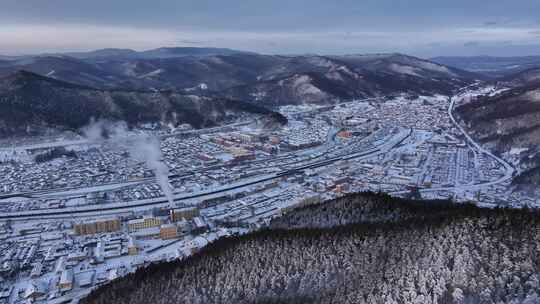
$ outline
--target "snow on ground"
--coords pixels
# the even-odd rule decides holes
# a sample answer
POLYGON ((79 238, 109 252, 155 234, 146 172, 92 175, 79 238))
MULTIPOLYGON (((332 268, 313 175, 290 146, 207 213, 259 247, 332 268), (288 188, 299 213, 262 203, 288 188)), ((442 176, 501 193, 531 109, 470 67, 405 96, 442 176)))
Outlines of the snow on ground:
POLYGON ((205 83, 201 83, 193 87, 183 89, 186 91, 189 92, 197 90, 206 90, 208 89, 208 85, 205 83))
POLYGON ((443 103, 447 103, 448 101, 448 96, 437 94, 436 95, 430 96, 425 96, 423 95, 418 98, 424 100, 433 104, 443 103))
POLYGON ((31 161, 32 157, 30 156, 26 150, 11 149, 7 148, 8 149, 0 149, 0 163, 12 161, 19 162, 24 162, 31 161))
POLYGON ((250 95, 255 98, 255 100, 259 101, 260 100, 264 98, 265 96, 266 98, 266 92, 262 91, 260 92, 251 93, 250 95))
POLYGON ((397 105, 404 103, 408 103, 409 101, 408 96, 405 94, 400 94, 402 95, 397 96, 390 100, 386 101, 386 103, 390 105, 394 104, 397 105))
POLYGON ((510 89, 511 88, 501 88, 497 89, 494 89, 489 95, 490 97, 495 96, 506 91, 510 89))
POLYGON ((313 95, 324 94, 322 91, 311 83, 312 80, 310 76, 304 75, 300 75, 302 76, 299 76, 294 79, 293 86, 300 95, 313 95))
POLYGON ((497 89, 492 85, 486 85, 488 86, 484 86, 477 88, 469 89, 465 90, 459 94, 454 97, 455 98, 460 101, 458 104, 461 105, 468 103, 473 100, 473 98, 478 96, 480 95, 484 95, 497 94, 497 92, 501 92, 508 89, 505 88, 497 89))
POLYGON ((318 56, 308 57, 308 62, 316 66, 330 68, 335 68, 337 67, 336 64, 329 60, 323 57, 318 56))
POLYGON ((327 73, 326 72, 325 76, 330 79, 339 81, 343 81, 344 80, 339 72, 335 71, 331 71, 327 73))
POLYGON ((525 94, 528 100, 530 97, 530 100, 538 102, 539 100, 540 102, 540 90, 538 89, 529 92, 525 94))
POLYGON ((10 197, 12 198, 0 199, 0 203, 13 203, 26 202, 30 200, 29 198, 25 197, 10 197))
POLYGON ((424 69, 433 71, 440 72, 455 76, 455 74, 450 71, 447 67, 437 64, 425 61, 420 61, 422 62, 418 62, 419 67, 424 69))
POLYGON ((152 71, 148 73, 138 76, 138 78, 148 78, 156 76, 164 72, 166 70, 162 69, 159 69, 152 71))
POLYGON ((529 150, 530 149, 526 148, 513 147, 509 152, 510 155, 518 155, 529 150))
POLYGON ((137 76, 135 70, 137 68, 137 64, 135 63, 128 62, 124 64, 123 65, 124 69, 123 74, 127 75, 128 76, 132 76, 136 77, 137 76))
POLYGON ((423 77, 417 73, 416 72, 417 69, 413 67, 405 65, 401 65, 393 63, 393 64, 390 65, 390 69, 395 72, 402 74, 404 74, 419 77, 423 77))

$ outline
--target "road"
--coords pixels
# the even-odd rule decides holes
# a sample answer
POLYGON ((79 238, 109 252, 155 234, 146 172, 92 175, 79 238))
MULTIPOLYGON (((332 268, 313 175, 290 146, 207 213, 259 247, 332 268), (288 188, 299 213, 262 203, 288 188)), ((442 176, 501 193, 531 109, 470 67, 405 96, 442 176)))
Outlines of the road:
MULTIPOLYGON (((50 148, 65 147, 82 145, 106 143, 110 139, 98 139, 94 140, 85 138, 77 140, 65 140, 46 142, 39 143, 33 144, 27 144, 14 147, 0 148, 0 151, 24 150, 45 149, 50 148)), ((164 134, 157 136, 161 139, 178 136, 184 135, 195 134, 210 133, 225 130, 229 128, 244 126, 252 124, 255 120, 252 119, 244 121, 238 122, 210 128, 200 129, 196 129, 184 131, 179 131, 168 134, 164 134)), ((135 134, 131 136, 140 136, 135 134)))
MULTIPOLYGON (((130 181, 113 181, 97 185, 80 187, 69 187, 30 191, 0 194, 0 200, 19 197, 30 198, 43 198, 60 197, 68 195, 84 195, 95 192, 115 190, 139 184, 156 182, 156 178, 153 176, 130 181)), ((310 156, 305 158, 313 160, 324 156, 331 150, 330 145, 334 143, 336 134, 339 130, 333 128, 328 131, 327 144, 318 147, 310 148, 303 150, 284 153, 278 156, 273 156, 263 159, 243 162, 241 166, 249 166, 254 164, 292 159, 301 156, 310 156)), ((225 165, 216 165, 193 170, 187 173, 177 174, 170 174, 168 179, 173 179, 181 177, 191 176, 196 174, 218 169, 225 168, 225 165)), ((192 132, 209 133, 227 128, 242 126, 254 122, 252 121, 243 122, 201 130, 186 131, 180 134, 187 134, 192 132)))
MULTIPOLYGON (((450 104, 448 110, 448 114, 452 122, 455 126, 464 136, 467 140, 469 145, 473 146, 479 154, 483 153, 494 159, 505 168, 505 174, 501 177, 495 180, 483 183, 468 185, 463 185, 447 187, 425 188, 420 190, 421 193, 435 192, 440 191, 469 190, 478 190, 490 186, 500 184, 512 179, 515 169, 508 163, 483 147, 474 140, 460 124, 456 120, 453 112, 454 112, 455 103, 459 100, 458 95, 450 96, 450 104)), ((410 191, 398 191, 390 193, 392 195, 405 194, 410 191)), ((459 91, 461 91, 469 87, 465 87, 459 91)))
MULTIPOLYGON (((412 130, 408 129, 400 132, 392 136, 385 142, 379 146, 368 150, 350 151, 346 149, 342 149, 338 151, 340 155, 328 155, 325 153, 317 157, 313 158, 307 163, 286 169, 276 173, 269 174, 245 181, 235 183, 212 189, 189 194, 176 194, 174 200, 175 203, 189 200, 206 198, 214 195, 221 194, 270 181, 276 179, 296 174, 303 170, 317 168, 327 166, 339 161, 346 160, 368 158, 384 153, 393 148, 399 145, 405 140, 410 137, 412 130)), ((38 218, 55 217, 71 217, 77 215, 85 216, 98 215, 104 212, 114 212, 123 213, 143 207, 165 207, 171 204, 163 197, 162 198, 97 205, 74 207, 60 209, 36 210, 1 214, 0 219, 7 220, 7 219, 18 220, 38 218)), ((332 142, 334 137, 330 136, 332 142)))
POLYGON ((336 103, 336 104, 325 106, 311 110, 301 111, 293 113, 292 116, 297 117, 301 117, 305 115, 313 114, 317 113, 321 111, 321 109, 331 108, 335 108, 339 106, 348 104, 353 103, 372 101, 385 99, 389 97, 387 96, 383 96, 379 97, 376 97, 360 99, 356 99, 348 101, 336 103))
POLYGON ((476 148, 480 152, 488 155, 505 167, 506 175, 500 179, 499 182, 502 182, 506 180, 511 179, 515 171, 515 169, 508 163, 502 159, 498 157, 477 143, 467 132, 456 120, 453 113, 454 108, 457 100, 456 96, 452 96, 450 100, 450 105, 448 110, 448 114, 450 118, 453 123, 460 131, 464 135, 468 142, 476 148))
MULTIPOLYGON (((33 198, 62 196, 71 193, 75 194, 77 193, 82 195, 93 192, 118 189, 136 184, 151 182, 155 182, 155 177, 149 177, 133 181, 113 181, 97 185, 85 187, 70 187, 31 191, 7 193, 0 194, 0 200, 8 198, 19 197, 33 198)), ((0 148, 0 150, 25 150, 51 148, 93 144, 98 144, 107 143, 108 139, 95 140, 84 139, 80 140, 76 140, 49 142, 19 146, 14 148, 0 148)), ((203 129, 198 129, 186 131, 181 131, 159 136, 160 140, 161 139, 183 135, 210 133, 227 130, 231 128, 245 126, 254 123, 254 120, 248 120, 225 125, 203 129)), ((176 177, 175 175, 171 175, 170 178, 176 177)))
MULTIPOLYGON (((85 187, 70 187, 30 191, 7 193, 0 194, 0 200, 17 197, 34 198, 51 197, 64 196, 70 194, 84 195, 93 192, 118 189, 125 187, 143 183, 155 182, 155 177, 149 177, 134 181, 113 181, 97 185, 85 187)), ((80 145, 97 144, 106 143, 107 139, 99 140, 80 139, 82 140, 53 141, 35 144, 31 144, 15 147, 15 149, 22 150, 75 146, 80 145)), ((159 136, 161 140, 164 139, 177 136, 195 134, 205 134, 228 130, 228 129, 252 124, 256 121, 252 119, 244 121, 229 124, 210 128, 181 131, 159 136)), ((250 162, 246 162, 245 165, 268 161, 274 161, 280 159, 293 158, 300 153, 296 151, 281 155, 280 157, 266 160, 257 160, 250 162)), ((386 97, 376 97, 338 103, 330 107, 334 107, 353 102, 362 102, 382 99, 386 97)), ((295 115, 300 114, 304 115, 317 112, 319 109, 295 113, 295 115)), ((203 172, 214 169, 220 166, 212 168, 205 168, 192 173, 203 172)), ((312 154, 319 148, 307 149, 304 152, 312 154)), ((168 177, 174 179, 180 176, 173 174, 168 177)), ((335 133, 331 135, 335 137, 336 129, 335 133)), ((327 144, 332 144, 328 140, 327 144)))

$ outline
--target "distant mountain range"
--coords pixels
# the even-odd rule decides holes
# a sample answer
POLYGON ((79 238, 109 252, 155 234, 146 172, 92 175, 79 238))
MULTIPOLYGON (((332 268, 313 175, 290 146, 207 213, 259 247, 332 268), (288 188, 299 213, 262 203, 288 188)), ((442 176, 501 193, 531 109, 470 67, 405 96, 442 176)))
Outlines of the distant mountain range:
POLYGON ((505 77, 500 78, 499 81, 504 84, 513 87, 532 85, 540 83, 540 67, 537 67, 524 70, 515 74, 509 75, 505 77))
POLYGON ((540 56, 505 57, 477 56, 471 57, 439 57, 431 58, 430 60, 437 63, 484 75, 484 76, 492 78, 498 78, 507 76, 533 68, 540 67, 540 56))
POLYGON ((55 53, 45 53, 34 55, 8 56, 0 56, 0 59, 13 60, 17 60, 36 57, 71 57, 79 59, 92 60, 126 59, 157 59, 178 57, 191 56, 210 56, 221 55, 244 54, 253 54, 252 52, 242 51, 223 48, 186 47, 185 47, 163 47, 159 48, 142 51, 136 51, 131 49, 109 48, 101 49, 90 51, 55 53))
POLYGON ((128 49, 104 49, 87 52, 76 52, 60 54, 67 56, 82 59, 98 60, 131 58, 129 59, 158 59, 173 58, 189 56, 212 56, 223 55, 246 54, 254 54, 250 52, 234 50, 225 48, 208 48, 186 47, 164 47, 145 51, 136 51, 128 49))
POLYGON ((140 52, 122 49, 107 49, 90 52, 19 57, 0 61, 0 76, 7 76, 19 70, 26 70, 45 76, 86 86, 103 89, 146 90, 169 90, 200 94, 217 94, 237 99, 271 105, 307 103, 329 103, 337 100, 375 96, 406 92, 417 94, 449 93, 456 88, 482 77, 476 74, 445 66, 417 58, 399 54, 332 56, 305 55, 301 56, 272 56, 225 49, 199 48, 161 48, 154 50, 140 52))
POLYGON ((148 122, 176 125, 187 122, 196 127, 204 127, 218 124, 242 113, 276 114, 271 110, 283 105, 308 104, 326 105, 345 100, 407 93, 413 95, 451 94, 457 89, 480 80, 494 81, 512 89, 496 96, 484 96, 473 102, 458 108, 458 112, 469 128, 480 140, 492 146, 499 153, 505 153, 516 147, 528 149, 527 160, 531 165, 526 168, 540 167, 540 157, 536 157, 540 141, 540 56, 499 58, 493 57, 439 57, 429 61, 401 54, 382 54, 331 56, 309 55, 288 56, 266 55, 228 49, 212 48, 160 48, 141 52, 127 49, 105 49, 88 52, 11 57, 0 56, 0 136, 37 133, 45 128, 77 129, 89 121, 90 117, 124 120, 133 125, 148 122))
POLYGON ((133 124, 150 121, 176 124, 188 122, 197 128, 217 124, 233 112, 252 111, 259 112, 289 104, 331 104, 339 101, 404 93, 421 95, 448 94, 483 77, 477 74, 401 54, 387 54, 332 56, 307 55, 295 56, 264 55, 227 49, 209 48, 161 48, 140 52, 127 49, 106 49, 87 52, 0 58, 0 135, 14 134, 25 130, 31 133, 44 126, 75 129, 88 121, 89 117, 102 117, 127 121, 133 124))
POLYGON ((256 81, 232 87, 224 90, 226 96, 273 106, 285 104, 294 104, 313 103, 324 104, 344 100, 402 93, 421 94, 429 95, 437 93, 449 94, 455 89, 472 82, 479 77, 475 74, 436 64, 417 58, 400 54, 381 54, 377 55, 319 56, 304 56, 286 57, 266 56, 256 61, 270 60, 274 62, 271 66, 259 71, 256 81))

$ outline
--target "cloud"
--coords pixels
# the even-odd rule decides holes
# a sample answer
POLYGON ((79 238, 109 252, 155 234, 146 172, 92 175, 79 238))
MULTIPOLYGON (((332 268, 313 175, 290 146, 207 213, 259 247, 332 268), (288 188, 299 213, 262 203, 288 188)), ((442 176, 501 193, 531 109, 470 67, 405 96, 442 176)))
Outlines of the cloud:
POLYGON ((518 25, 525 22, 527 20, 522 20, 516 19, 516 20, 508 18, 498 18, 500 19, 490 20, 489 20, 483 23, 484 26, 489 27, 500 27, 514 25, 518 25))
POLYGON ((482 24, 485 26, 494 26, 499 24, 499 22, 497 21, 487 21, 482 24))
POLYGON ((432 43, 428 43, 427 46, 430 48, 440 48, 442 45, 442 43, 438 42, 430 42, 432 43))
POLYGON ((397 30, 335 30, 287 31, 261 31, 204 30, 114 26, 100 26, 81 24, 67 24, 37 25, 0 25, 0 54, 15 54, 40 53, 62 51, 77 51, 104 48, 129 48, 140 50, 168 46, 200 46, 225 47, 264 53, 293 54, 304 53, 337 54, 395 52, 409 53, 413 55, 430 55, 445 54, 451 50, 466 53, 474 50, 474 46, 495 47, 502 42, 511 41, 517 45, 530 45, 540 43, 538 36, 539 27, 484 27, 426 28, 418 30, 401 29, 397 30))
POLYGON ((177 40, 177 34, 169 30, 145 28, 99 26, 75 24, 63 24, 61 25, 6 25, 0 26, 0 52, 12 54, 31 53, 35 53, 37 49, 41 52, 71 50, 85 50, 98 48, 111 47, 133 48, 135 49, 148 48, 174 44, 177 40))
POLYGON ((463 44, 465 48, 466 47, 476 47, 480 45, 480 43, 476 41, 470 41, 468 42, 467 42, 463 44))
POLYGON ((186 44, 197 45, 201 45, 206 44, 209 42, 207 41, 200 41, 184 39, 180 39, 182 40, 179 40, 179 43, 183 45, 186 44))
POLYGON ((501 41, 497 43, 500 45, 506 46, 510 45, 513 45, 514 43, 514 42, 510 40, 505 40, 507 41, 501 41))

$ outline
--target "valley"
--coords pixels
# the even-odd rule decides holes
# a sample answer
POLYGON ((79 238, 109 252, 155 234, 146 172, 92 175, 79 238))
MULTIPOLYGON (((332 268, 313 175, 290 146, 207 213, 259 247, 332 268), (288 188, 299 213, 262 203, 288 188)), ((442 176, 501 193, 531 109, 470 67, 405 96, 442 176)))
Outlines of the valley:
MULTIPOLYGON (((400 54, 333 56, 270 56, 248 53, 217 54, 211 49, 197 55, 170 55, 171 50, 129 55, 110 50, 99 56, 79 54, 69 59, 62 56, 51 62, 66 67, 64 60, 92 65, 110 63, 164 64, 171 61, 210 66, 217 72, 203 75, 193 83, 181 83, 179 71, 162 67, 159 73, 125 75, 133 85, 135 80, 159 75, 159 89, 146 81, 133 86, 110 81, 108 87, 55 73, 41 75, 21 70, 0 80, 0 130, 4 135, 0 156, 0 271, 5 287, 0 293, 0 303, 20 303, 27 300, 56 303, 81 300, 93 291, 159 262, 188 259, 214 242, 267 229, 293 212, 359 193, 385 193, 397 199, 450 200, 460 208, 472 202, 481 208, 538 208, 538 193, 515 186, 517 181, 532 183, 521 175, 525 167, 488 142, 493 133, 485 135, 480 130, 496 131, 487 119, 472 118, 498 102, 484 104, 485 100, 514 96, 513 77, 495 84, 480 79, 477 75, 400 54), (179 86, 167 86, 171 80, 179 86)), ((43 57, 24 61, 33 70, 43 57)), ((537 79, 530 70, 516 79, 537 79)))
POLYGON ((0 277, 0 304, 513 304, 540 304, 540 67, 540 0, 503 1, 324 1, 316 0, 228 1, 142 0, 46 1, 0 0, 0 277))
POLYGON ((363 191, 383 192, 402 197, 429 199, 452 199, 458 202, 474 201, 483 207, 506 206, 519 207, 535 198, 520 197, 510 190, 514 167, 482 147, 458 124, 454 116, 454 107, 463 97, 482 93, 486 89, 478 84, 464 88, 452 97, 442 95, 422 96, 400 95, 342 102, 332 105, 287 105, 276 109, 287 121, 286 125, 269 128, 260 123, 261 114, 250 114, 236 122, 217 127, 180 131, 123 129, 114 124, 97 123, 89 127, 97 134, 108 133, 107 137, 77 137, 70 141, 52 141, 23 145, 6 150, 4 157, 18 157, 1 165, 3 187, 0 218, 4 220, 2 247, 6 252, 2 271, 13 285, 9 302, 15 301, 17 292, 26 293, 24 287, 29 276, 47 288, 44 296, 57 300, 81 297, 96 287, 153 262, 187 257, 213 240, 228 235, 243 234, 266 227, 274 219, 293 209, 363 191), (59 147, 75 152, 76 157, 61 157, 42 163, 34 161, 35 155, 59 147), (71 278, 70 288, 58 288, 60 277, 51 276, 57 270, 71 278), (132 146, 153 151, 158 154, 137 156, 132 146), (164 164, 165 171, 155 164, 154 160, 164 164), (69 244, 64 243, 64 237, 69 237, 69 244), (44 242, 44 234, 52 239, 44 242))

